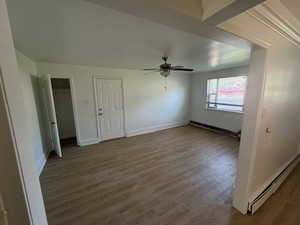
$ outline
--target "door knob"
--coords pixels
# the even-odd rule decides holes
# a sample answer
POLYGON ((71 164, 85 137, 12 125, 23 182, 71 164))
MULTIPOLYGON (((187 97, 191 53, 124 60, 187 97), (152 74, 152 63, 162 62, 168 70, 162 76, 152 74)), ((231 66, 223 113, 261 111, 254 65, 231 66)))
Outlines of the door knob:
POLYGON ((266 128, 266 133, 271 133, 271 128, 266 128))

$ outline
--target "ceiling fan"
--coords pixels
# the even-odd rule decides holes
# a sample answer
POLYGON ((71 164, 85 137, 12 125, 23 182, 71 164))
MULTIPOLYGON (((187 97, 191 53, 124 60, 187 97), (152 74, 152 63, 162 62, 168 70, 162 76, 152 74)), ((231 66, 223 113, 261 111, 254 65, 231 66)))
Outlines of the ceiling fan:
POLYGON ((154 68, 144 69, 144 71, 149 71, 160 72, 160 73, 163 77, 167 77, 169 76, 171 71, 190 71, 188 72, 194 71, 194 69, 186 68, 183 66, 172 66, 171 64, 167 63, 168 57, 164 56, 163 55, 162 60, 165 62, 158 67, 160 68, 154 68))

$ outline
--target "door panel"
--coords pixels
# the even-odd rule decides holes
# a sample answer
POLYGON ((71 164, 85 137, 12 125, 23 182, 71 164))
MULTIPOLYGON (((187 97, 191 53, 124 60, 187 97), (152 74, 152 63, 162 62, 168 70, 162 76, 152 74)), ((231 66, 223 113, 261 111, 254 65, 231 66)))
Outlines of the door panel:
POLYGON ((99 124, 97 125, 100 127, 101 137, 102 140, 106 140, 125 136, 124 135, 124 126, 123 109, 122 86, 122 80, 112 80, 96 79, 97 95, 97 99, 99 124))
POLYGON ((46 82, 46 86, 48 98, 49 102, 48 107, 50 119, 49 124, 50 122, 51 132, 51 137, 53 144, 54 149, 58 156, 61 157, 62 157, 62 153, 60 143, 59 133, 58 130, 56 114, 55 109, 53 94, 52 87, 51 78, 52 77, 48 76, 46 82))

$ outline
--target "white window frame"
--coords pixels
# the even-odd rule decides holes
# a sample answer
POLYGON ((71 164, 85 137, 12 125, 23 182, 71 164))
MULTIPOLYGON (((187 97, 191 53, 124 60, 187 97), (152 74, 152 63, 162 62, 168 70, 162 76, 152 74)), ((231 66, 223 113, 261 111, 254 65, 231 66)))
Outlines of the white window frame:
MULTIPOLYGON (((235 75, 231 76, 221 77, 211 78, 207 79, 206 86, 206 108, 207 110, 220 111, 238 113, 243 114, 244 112, 244 105, 245 97, 244 95, 244 100, 242 105, 236 104, 218 103, 218 98, 219 80, 221 79, 228 78, 239 77, 243 76, 248 77, 245 75, 235 75), (209 86, 210 80, 217 80, 217 82, 216 93, 209 93, 209 86), (218 109, 217 107, 218 105, 231 106, 242 107, 242 110, 234 110, 218 109), (209 100, 211 95, 215 95, 215 102, 210 102, 209 100), (210 106, 213 105, 214 105, 214 107, 210 106)), ((245 94, 246 96, 246 93, 245 94)))

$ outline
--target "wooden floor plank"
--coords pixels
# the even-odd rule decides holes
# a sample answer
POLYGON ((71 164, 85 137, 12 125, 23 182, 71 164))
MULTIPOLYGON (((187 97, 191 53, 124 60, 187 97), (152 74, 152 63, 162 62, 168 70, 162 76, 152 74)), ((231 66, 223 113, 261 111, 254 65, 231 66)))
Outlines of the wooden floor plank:
POLYGON ((248 225, 252 224, 265 225, 299 225, 300 168, 298 167, 274 196, 253 216, 243 216, 232 208, 232 190, 235 179, 239 142, 234 138, 195 127, 187 126, 134 137, 124 138, 84 147, 68 147, 63 149, 64 157, 61 159, 55 156, 51 156, 41 177, 41 181, 47 213, 50 225, 172 225, 248 225), (275 216, 272 212, 277 212, 275 216))

